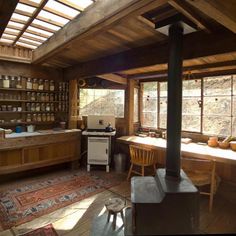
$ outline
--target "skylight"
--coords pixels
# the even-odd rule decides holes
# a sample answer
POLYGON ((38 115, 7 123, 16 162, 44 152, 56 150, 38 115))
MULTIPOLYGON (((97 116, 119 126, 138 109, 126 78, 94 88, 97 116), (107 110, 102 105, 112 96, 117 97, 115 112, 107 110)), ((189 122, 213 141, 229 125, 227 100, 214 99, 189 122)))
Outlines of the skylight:
POLYGON ((0 39, 0 44, 12 45, 16 45, 27 48, 34 49, 43 43, 49 38, 56 32, 69 22, 76 17, 85 9, 97 0, 19 0, 15 10, 12 15, 10 20, 5 30, 0 39))

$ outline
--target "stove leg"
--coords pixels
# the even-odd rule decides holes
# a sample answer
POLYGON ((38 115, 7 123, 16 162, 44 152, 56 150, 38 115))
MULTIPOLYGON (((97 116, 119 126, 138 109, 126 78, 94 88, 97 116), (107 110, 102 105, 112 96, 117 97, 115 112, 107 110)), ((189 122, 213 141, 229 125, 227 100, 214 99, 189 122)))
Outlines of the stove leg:
POLYGON ((106 172, 109 172, 109 165, 106 165, 106 172))
POLYGON ((90 165, 87 165, 87 172, 90 172, 90 165))

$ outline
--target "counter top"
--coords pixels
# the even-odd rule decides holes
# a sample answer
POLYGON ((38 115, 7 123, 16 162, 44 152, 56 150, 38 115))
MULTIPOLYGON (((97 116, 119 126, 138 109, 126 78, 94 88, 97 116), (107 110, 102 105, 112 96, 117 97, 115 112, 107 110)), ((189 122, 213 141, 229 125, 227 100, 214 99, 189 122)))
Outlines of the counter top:
MULTIPOLYGON (((202 158, 209 159, 214 159, 219 162, 236 164, 236 152, 231 150, 232 149, 221 149, 217 147, 214 148, 207 145, 201 145, 193 142, 188 144, 181 143, 181 151, 182 155, 188 154, 187 155, 189 156, 202 158)), ((148 145, 154 148, 156 148, 165 150, 166 148, 166 140, 161 138, 144 137, 132 136, 123 136, 116 139, 119 142, 129 144, 135 144, 148 145)))
POLYGON ((14 132, 10 134, 6 134, 5 137, 6 139, 19 138, 23 137, 38 136, 44 135, 57 134, 69 133, 81 131, 80 129, 67 129, 65 130, 60 130, 56 131, 52 130, 41 130, 33 132, 28 132, 14 133, 14 132))
POLYGON ((82 132, 82 135, 97 136, 115 136, 116 132, 117 131, 110 132, 96 131, 86 131, 86 130, 82 132))

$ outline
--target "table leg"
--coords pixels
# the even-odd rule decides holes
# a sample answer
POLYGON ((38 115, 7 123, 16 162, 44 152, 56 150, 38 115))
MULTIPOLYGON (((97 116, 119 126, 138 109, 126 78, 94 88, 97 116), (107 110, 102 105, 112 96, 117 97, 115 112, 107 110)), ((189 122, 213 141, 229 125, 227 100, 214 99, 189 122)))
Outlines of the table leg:
POLYGON ((116 226, 116 221, 117 213, 114 213, 113 222, 113 230, 115 230, 116 226))

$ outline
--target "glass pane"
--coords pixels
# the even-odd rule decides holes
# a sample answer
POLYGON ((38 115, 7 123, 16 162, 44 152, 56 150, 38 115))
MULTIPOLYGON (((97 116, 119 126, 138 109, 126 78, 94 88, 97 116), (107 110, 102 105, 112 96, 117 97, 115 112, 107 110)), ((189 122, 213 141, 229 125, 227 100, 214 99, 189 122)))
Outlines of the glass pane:
POLYGON ((167 114, 167 98, 165 97, 161 98, 160 99, 160 114, 167 114))
POLYGON ((47 31, 42 30, 31 26, 29 26, 28 29, 37 33, 42 33, 40 34, 47 35, 49 37, 53 35, 54 34, 47 31))
POLYGON ((159 83, 160 87, 160 97, 167 97, 167 82, 161 82, 159 83))
POLYGON ((231 95, 231 76, 220 76, 216 77, 208 77, 204 78, 204 95, 231 95))
POLYGON ((79 9, 83 10, 87 7, 93 3, 93 1, 91 0, 79 0, 81 1, 75 0, 68 0, 68 4, 72 3, 70 4, 78 6, 79 9))
POLYGON ((59 27, 48 23, 47 23, 37 19, 34 19, 32 23, 34 23, 50 29, 57 31, 62 28, 59 27))
POLYGON ((236 96, 233 96, 233 113, 232 111, 233 116, 235 116, 236 118, 236 96))
POLYGON ((16 42, 16 45, 23 46, 21 47, 26 47, 32 49, 38 48, 35 46, 31 45, 19 42, 16 42))
POLYGON ((236 117, 233 118, 232 131, 232 136, 236 136, 236 117))
POLYGON ((160 114, 160 125, 159 123, 160 128, 165 129, 166 129, 167 121, 167 114, 160 114))
POLYGON ((203 116, 203 132, 204 134, 213 135, 224 135, 226 136, 231 134, 231 117, 221 115, 219 116, 203 116))
POLYGON ((79 102, 80 106, 79 112, 81 116, 90 115, 114 115, 117 117, 124 117, 124 90, 119 90, 99 89, 80 89, 80 98, 79 102))
POLYGON ((147 98, 145 99, 144 97, 143 102, 143 112, 152 112, 154 113, 155 112, 156 114, 157 110, 157 98, 147 98))
POLYGON ((143 83, 143 96, 146 97, 147 97, 147 96, 156 98, 157 96, 157 82, 146 82, 148 83, 143 83))
POLYGON ((183 97, 182 102, 182 114, 185 115, 199 115, 200 117, 201 111, 201 107, 199 107, 198 101, 200 101, 200 97, 183 97))
POLYGON ((43 10, 41 10, 38 16, 40 16, 46 18, 50 21, 50 20, 55 21, 64 25, 68 23, 70 21, 66 19, 53 14, 45 11, 43 10))
POLYGON ((138 88, 134 88, 134 115, 133 119, 134 117, 134 122, 138 122, 139 121, 138 117, 139 118, 138 114, 139 108, 138 97, 139 99, 138 93, 139 95, 139 90, 138 88))
POLYGON ((8 24, 10 26, 14 26, 22 29, 24 26, 23 24, 11 21, 9 21, 8 24))
POLYGON ((34 12, 36 8, 30 6, 20 3, 18 3, 16 7, 16 9, 21 10, 25 12, 33 13, 34 12))
POLYGON ((17 13, 13 13, 12 16, 12 18, 25 21, 26 23, 28 21, 29 17, 22 15, 21 15, 17 13))
POLYGON ((232 115, 231 114, 231 96, 226 96, 228 97, 206 97, 204 98, 204 102, 203 107, 204 105, 203 114, 206 115, 220 115, 220 114, 228 116, 232 115))
POLYGON ((236 75, 234 75, 233 78, 233 95, 236 95, 236 75))
POLYGON ((8 39, 0 38, 0 42, 4 43, 9 44, 13 43, 13 40, 8 39))
POLYGON ((5 33, 2 35, 2 37, 6 37, 13 40, 17 37, 12 35, 6 34, 5 33))
POLYGON ((192 115, 182 115, 182 130, 185 131, 200 132, 200 126, 201 118, 200 116, 192 115))
POLYGON ((183 81, 183 96, 201 96, 201 81, 200 79, 198 80, 193 80, 183 81))
POLYGON ((156 113, 148 112, 143 112, 143 122, 142 126, 145 127, 150 127, 157 128, 157 117, 156 113))

